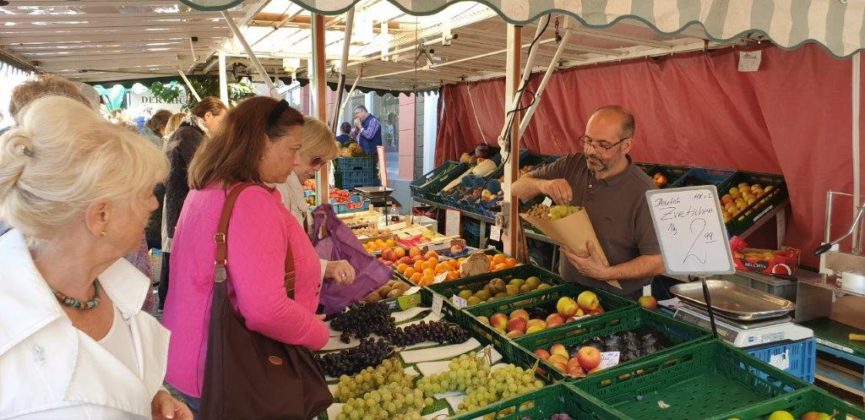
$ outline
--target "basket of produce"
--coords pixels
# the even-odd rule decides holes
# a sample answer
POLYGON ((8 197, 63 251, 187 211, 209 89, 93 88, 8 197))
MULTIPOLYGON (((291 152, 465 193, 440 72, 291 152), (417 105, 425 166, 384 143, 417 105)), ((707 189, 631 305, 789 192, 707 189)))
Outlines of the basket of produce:
POLYGON ((420 177, 414 180, 410 184, 410 189, 414 197, 429 199, 435 199, 444 186, 446 185, 456 177, 464 173, 468 170, 468 165, 464 163, 453 161, 448 161, 420 177))
POLYGON ((568 324, 558 328, 516 338, 517 345, 539 357, 544 368, 544 375, 551 380, 570 378, 578 379, 601 370, 628 363, 694 342, 709 339, 711 333, 700 328, 639 307, 633 307, 623 311, 613 312, 603 317, 595 317, 568 324))
POLYGON ((686 174, 691 168, 679 166, 651 165, 645 167, 641 167, 653 180, 657 188, 665 188, 670 185, 673 184, 686 174))
POLYGON ((535 266, 523 265, 499 271, 437 284, 430 286, 428 291, 423 292, 425 302, 430 302, 432 293, 436 293, 442 296, 449 302, 458 308, 475 306, 487 302, 499 300, 528 293, 537 290, 545 290, 561 283, 561 279, 556 274, 535 266))
POLYGON ((728 413, 729 417, 748 419, 794 419, 811 420, 846 419, 865 420, 865 410, 859 407, 854 406, 829 394, 821 389, 811 387, 806 389, 783 395, 769 401, 748 406, 738 410, 728 413))
POLYGON ((489 418, 513 420, 531 419, 556 420, 599 419, 592 411, 593 405, 587 401, 587 397, 562 382, 541 388, 532 392, 508 399, 468 413, 454 416, 453 420, 469 420, 481 418, 489 418))
POLYGON ((779 396, 808 387, 808 384, 719 340, 714 339, 699 342, 594 374, 574 383, 577 388, 602 402, 595 409, 606 418, 659 419, 690 419, 715 417, 726 418, 734 411, 754 404, 765 403, 779 396))
POLYGON ((757 221, 790 196, 784 178, 778 175, 739 172, 718 188, 719 190, 722 212, 729 236, 741 234, 757 221))
POLYGON ((363 303, 380 302, 386 303, 391 311, 406 310, 420 305, 421 301, 420 290, 417 286, 413 286, 402 280, 398 279, 391 279, 384 285, 361 300, 363 303))
POLYGON ((504 270, 517 266, 516 260, 494 251, 483 251, 479 257, 462 257, 454 259, 441 256, 435 251, 426 250, 419 247, 404 248, 397 246, 390 252, 383 251, 379 258, 387 265, 392 266, 397 274, 417 285, 424 286, 429 286, 434 284, 458 280, 472 273, 465 266, 472 259, 482 259, 485 267, 484 272, 491 272, 504 270))

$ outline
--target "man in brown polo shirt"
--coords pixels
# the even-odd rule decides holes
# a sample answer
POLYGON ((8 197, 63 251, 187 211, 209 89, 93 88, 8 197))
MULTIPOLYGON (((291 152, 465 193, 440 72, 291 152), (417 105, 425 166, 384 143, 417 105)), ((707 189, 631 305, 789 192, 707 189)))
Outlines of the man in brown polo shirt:
POLYGON ((644 193, 655 187, 652 179, 632 163, 628 153, 632 149, 635 124, 633 116, 623 107, 613 105, 600 108, 589 119, 584 136, 580 138, 584 153, 570 154, 521 178, 512 185, 512 195, 521 200, 528 200, 540 194, 548 196, 558 203, 585 207, 609 264, 603 264, 597 257, 594 247, 589 247, 589 255, 578 255, 563 247, 559 271, 565 280, 603 289, 634 298, 638 297, 643 286, 650 284, 654 276, 664 272, 664 264, 644 193), (606 282, 618 280, 622 287, 621 291, 606 282))

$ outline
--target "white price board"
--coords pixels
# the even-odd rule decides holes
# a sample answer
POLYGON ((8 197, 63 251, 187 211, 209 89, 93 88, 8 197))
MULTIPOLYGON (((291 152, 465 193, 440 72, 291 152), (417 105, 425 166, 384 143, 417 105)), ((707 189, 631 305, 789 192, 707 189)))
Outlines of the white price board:
POLYGON ((735 270, 725 225, 722 219, 719 199, 716 187, 710 185, 646 191, 646 196, 666 268, 667 274, 685 274, 696 275, 719 274, 733 274, 735 270))
POLYGON ((446 209, 445 228, 445 236, 459 236, 460 234, 461 214, 458 210, 446 209))

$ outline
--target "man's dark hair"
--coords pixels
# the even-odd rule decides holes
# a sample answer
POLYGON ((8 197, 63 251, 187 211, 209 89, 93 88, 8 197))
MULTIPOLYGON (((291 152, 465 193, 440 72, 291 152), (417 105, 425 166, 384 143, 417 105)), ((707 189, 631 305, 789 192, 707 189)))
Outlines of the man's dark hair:
POLYGON ((345 134, 349 134, 351 131, 352 126, 351 125, 349 122, 342 122, 340 126, 340 132, 345 134))

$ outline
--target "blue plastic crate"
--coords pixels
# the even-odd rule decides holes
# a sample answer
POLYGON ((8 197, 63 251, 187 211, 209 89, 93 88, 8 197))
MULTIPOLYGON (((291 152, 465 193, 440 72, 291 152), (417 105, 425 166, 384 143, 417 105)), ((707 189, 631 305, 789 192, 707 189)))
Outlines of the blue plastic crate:
POLYGON ((335 172, 369 171, 375 171, 375 157, 338 157, 333 160, 335 172))
POLYGON ((371 170, 365 171, 336 172, 334 176, 334 185, 339 188, 350 190, 356 187, 369 186, 378 186, 380 181, 377 177, 375 172, 371 170))
POLYGON ((683 187, 701 185, 714 185, 719 188, 719 192, 721 194, 720 190, 723 185, 737 173, 733 170, 710 169, 702 168, 692 168, 674 182, 670 184, 670 187, 683 187))
POLYGON ((787 358, 788 367, 784 370, 788 373, 794 376, 810 383, 814 382, 816 363, 816 342, 815 338, 810 338, 793 342, 778 344, 772 344, 755 348, 743 349, 748 353, 754 357, 763 361, 769 363, 771 357, 783 355, 787 358))
POLYGON ((349 208, 348 203, 336 203, 332 204, 334 211, 338 214, 357 212, 361 211, 365 211, 369 209, 370 204, 370 200, 366 199, 362 203, 359 208, 349 208))

